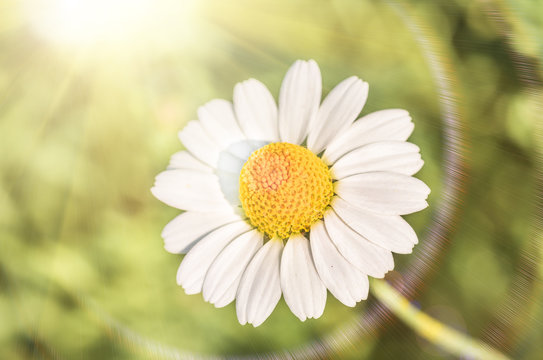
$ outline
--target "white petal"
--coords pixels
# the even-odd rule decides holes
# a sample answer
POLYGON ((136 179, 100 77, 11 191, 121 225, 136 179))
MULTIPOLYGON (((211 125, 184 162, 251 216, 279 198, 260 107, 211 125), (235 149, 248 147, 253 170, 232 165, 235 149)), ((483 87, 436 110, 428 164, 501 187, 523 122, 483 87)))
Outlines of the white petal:
POLYGON ((250 322, 254 327, 258 326, 267 319, 277 304, 281 296, 280 275, 280 262, 283 245, 282 241, 277 239, 272 239, 262 246, 252 259, 242 277, 236 297, 236 309, 238 320, 242 325, 250 322))
POLYGON ((218 144, 212 140, 202 127, 201 122, 193 120, 188 123, 183 130, 179 132, 178 137, 190 153, 203 162, 215 168, 219 156, 220 148, 218 144))
POLYGON ((203 294, 204 300, 216 305, 220 301, 220 305, 224 306, 235 299, 235 292, 229 291, 233 285, 237 290, 243 272, 255 253, 263 245, 263 235, 255 229, 241 235, 230 243, 224 249, 214 261, 206 275, 203 287, 203 294))
POLYGON ((277 107, 273 98, 266 86, 257 80, 252 79, 236 84, 234 91, 234 106, 237 118, 241 128, 248 138, 258 140, 265 140, 273 142, 278 141, 277 107))
POLYGON ((218 170, 231 173, 239 176, 240 172, 246 160, 241 159, 233 154, 227 150, 224 150, 220 152, 217 168, 218 170))
POLYGON ((161 172, 155 179, 155 184, 151 191, 156 198, 169 205, 176 208, 189 211, 219 211, 232 212, 233 210, 224 197, 220 188, 217 176, 216 175, 193 170, 177 169, 161 172))
POLYGON ((216 173, 218 177, 220 186, 225 198, 235 209, 235 211, 242 212, 240 208, 241 203, 239 197, 239 177, 243 166, 251 154, 256 150, 269 143, 265 141, 244 140, 230 145, 220 153, 216 173))
POLYGON ((397 253, 411 253, 413 247, 418 241, 417 236, 412 228, 401 216, 395 215, 384 216, 362 210, 342 199, 337 198, 332 201, 332 207, 344 222, 362 236, 376 245, 397 253))
POLYGON ((218 163, 218 168, 216 172, 219 180, 220 187, 225 197, 232 206, 237 209, 241 204, 239 197, 239 176, 245 161, 234 155, 227 150, 221 151, 218 163))
POLYGON ((367 115, 352 123, 349 128, 335 138, 328 144, 323 156, 323 158, 328 164, 332 164, 341 156, 354 149, 367 144, 382 141, 405 141, 412 133, 414 126, 407 111, 400 109, 388 109, 375 112, 367 115))
POLYGON ((232 301, 236 296, 236 295, 241 278, 241 275, 239 278, 235 280, 223 295, 219 298, 218 298, 214 304, 215 308, 221 308, 231 303, 232 301))
POLYGON ((225 199, 235 208, 240 207, 241 203, 239 196, 239 173, 235 174, 219 170, 218 169, 217 174, 221 190, 224 195, 225 199))
POLYGON ((186 151, 180 151, 172 155, 170 162, 167 169, 187 169, 196 170, 204 172, 210 173, 214 170, 212 168, 198 160, 193 155, 186 151))
POLYGON ((370 172, 361 174, 354 175, 335 182, 335 193, 342 198, 362 209, 388 215, 402 215, 416 212, 428 207, 426 200, 430 192, 430 190, 426 184, 419 179, 405 175, 388 172, 370 172))
POLYGON ((367 99, 368 91, 368 84, 357 77, 353 76, 339 83, 328 95, 324 100, 317 114, 316 121, 312 124, 307 141, 308 148, 316 154, 320 153, 330 142, 334 138, 350 126, 362 109, 367 99))
POLYGON ((212 140, 218 144, 222 149, 226 148, 230 144, 244 140, 245 138, 236 120, 234 113, 232 104, 225 100, 219 99, 215 99, 198 108, 198 116, 201 122, 202 126, 209 135, 212 140))
POLYGON ((270 142, 264 141, 245 140, 231 145, 225 150, 234 156, 245 162, 254 151, 268 144, 270 142))
POLYGON ((241 220, 239 216, 232 213, 203 212, 197 212, 189 211, 179 215, 167 224, 164 228, 161 234, 164 240, 164 246, 166 250, 172 253, 178 253, 183 254, 189 251, 201 238, 217 228, 228 223, 241 220))
POLYGON ((406 175, 412 175, 419 171, 423 165, 418 146, 408 142, 390 141, 369 144, 356 149, 344 155, 332 166, 331 171, 334 179, 341 179, 353 175, 367 172, 384 171, 400 173, 406 175))
POLYGON ((321 97, 322 85, 321 75, 318 66, 314 60, 304 61, 298 59, 291 67, 286 74, 281 86, 279 98, 279 132, 281 141, 296 144, 300 144, 304 141, 309 127, 313 123, 317 113, 321 97))
POLYGON ((183 260, 177 272, 177 283, 182 286, 187 294, 195 294, 201 292, 205 276, 209 268, 217 256, 225 247, 229 243, 235 238, 241 234, 252 229, 245 221, 238 221, 223 226, 215 230, 206 236, 195 245, 188 253, 183 260))
POLYGON ((393 269, 394 263, 392 255, 390 251, 374 244, 359 234, 354 231, 341 220, 335 212, 329 210, 324 218, 325 225, 328 235, 339 251, 350 263, 364 273, 376 278, 382 278, 388 271, 393 269))
POLYGON ((310 233, 310 242, 312 254, 316 268, 320 278, 324 284, 335 297, 344 304, 351 307, 355 306, 357 302, 367 298, 369 287, 368 276, 350 263, 341 255, 336 247, 331 241, 322 221, 319 221, 312 226, 310 233))
POLYGON ((285 301, 291 310, 302 322, 307 318, 319 318, 323 313, 326 301, 326 289, 318 275, 314 264, 308 240, 302 235, 295 235, 289 238, 285 246, 281 260, 281 287, 285 301))

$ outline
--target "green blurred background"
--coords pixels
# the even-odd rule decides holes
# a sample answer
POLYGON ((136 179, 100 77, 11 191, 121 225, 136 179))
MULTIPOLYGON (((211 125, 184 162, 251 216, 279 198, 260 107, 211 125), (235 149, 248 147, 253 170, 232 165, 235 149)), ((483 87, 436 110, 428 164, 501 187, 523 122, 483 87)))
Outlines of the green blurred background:
MULTIPOLYGON (((386 108, 404 108, 411 112, 416 126, 411 141, 419 145, 426 164, 418 176, 432 188, 429 209, 408 218, 424 243, 432 219, 448 194, 442 192, 447 178, 456 177, 457 190, 446 239, 437 246, 440 256, 430 260, 413 301, 426 313, 472 337, 489 343, 516 359, 541 359, 543 355, 542 248, 541 243, 542 131, 543 102, 540 61, 543 57, 543 4, 530 0, 474 1, 290 1, 0 0, 0 279, 0 359, 176 358, 191 354, 222 355, 288 354, 297 349, 316 349, 316 341, 335 334, 342 341, 328 358, 427 359, 451 357, 391 317, 383 320, 383 326, 369 333, 348 331, 377 300, 372 296, 352 310, 329 296, 324 316, 301 324, 281 301, 272 316, 259 328, 238 325, 234 304, 217 310, 199 295, 187 296, 174 282, 181 257, 164 251, 160 231, 179 212, 155 200, 149 192, 156 174, 165 169, 171 154, 183 148, 175 134, 196 115, 197 107, 214 98, 231 99, 234 83, 253 77, 263 81, 276 97, 285 72, 296 59, 316 59, 322 71, 324 94, 345 77, 357 75, 370 83, 370 95, 363 114, 386 108), (443 108, 453 103, 459 144, 456 155, 464 159, 464 173, 455 175, 445 165, 450 137, 444 129, 443 108), (444 99, 438 88, 449 83, 451 96, 444 99), (445 71, 436 77, 436 67, 445 71)), ((424 257, 417 246, 413 255, 395 255, 396 269, 389 277, 400 277, 415 256, 424 257)))

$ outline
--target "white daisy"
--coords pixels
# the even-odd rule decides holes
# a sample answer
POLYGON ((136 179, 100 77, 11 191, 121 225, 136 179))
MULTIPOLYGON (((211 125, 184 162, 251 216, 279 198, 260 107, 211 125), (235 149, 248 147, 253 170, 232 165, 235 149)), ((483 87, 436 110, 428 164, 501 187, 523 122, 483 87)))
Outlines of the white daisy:
POLYGON ((198 109, 198 120, 189 122, 178 136, 187 149, 173 155, 168 169, 157 176, 152 192, 158 199, 169 205, 186 211, 167 224, 162 233, 167 251, 185 255, 177 274, 177 281, 188 294, 203 293, 204 299, 220 308, 235 300, 239 323, 258 326, 271 314, 282 294, 291 311, 301 320, 320 317, 325 307, 327 290, 345 305, 352 306, 368 296, 368 276, 381 278, 394 267, 392 252, 409 254, 418 240, 414 231, 401 216, 425 209, 430 189, 421 181, 411 176, 423 166, 418 146, 406 141, 414 127, 407 110, 393 109, 374 112, 355 121, 367 98, 369 84, 354 76, 339 83, 321 103, 321 75, 316 62, 299 60, 289 69, 281 86, 278 107, 265 85, 253 78, 237 84, 234 89, 233 103, 216 98, 198 109))

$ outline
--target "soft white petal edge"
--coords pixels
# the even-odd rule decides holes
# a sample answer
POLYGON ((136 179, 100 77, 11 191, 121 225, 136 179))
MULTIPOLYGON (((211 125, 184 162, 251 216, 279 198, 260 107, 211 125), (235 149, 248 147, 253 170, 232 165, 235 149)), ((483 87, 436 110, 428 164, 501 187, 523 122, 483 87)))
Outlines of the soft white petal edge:
POLYGON ((203 162, 212 167, 216 167, 217 161, 219 156, 220 148, 218 144, 211 139, 209 135, 204 129, 201 122, 196 120, 192 120, 177 134, 180 140, 190 153, 203 162))
POLYGON ((168 252, 178 254, 183 254, 189 251, 201 238, 217 228, 228 223, 242 220, 239 216, 235 214, 227 212, 198 212, 188 211, 179 215, 169 222, 164 228, 161 234, 164 240, 164 247, 168 252))
POLYGON ((322 85, 321 73, 317 64, 314 60, 305 61, 301 60, 297 60, 289 69, 286 74, 281 86, 279 98, 279 113, 278 117, 279 127, 279 133, 281 141, 299 145, 303 142, 311 125, 314 121, 319 107, 321 97, 322 85))
POLYGON ((241 201, 239 197, 239 173, 237 174, 232 173, 220 170, 216 172, 218 178, 219 184, 225 198, 235 209, 239 209, 240 204, 241 206, 241 201))
POLYGON ((206 274, 203 286, 203 294, 204 300, 213 304, 217 307, 221 307, 226 305, 234 300, 236 293, 228 291, 233 287, 238 288, 244 270, 253 256, 263 244, 263 235, 256 229, 243 234, 238 237, 225 247, 215 260, 206 274))
POLYGON ((324 310, 326 301, 326 288, 322 282, 318 274, 314 264, 308 239, 299 234, 290 237, 287 242, 283 251, 280 270, 281 280, 281 287, 285 301, 291 310, 302 322, 309 318, 319 318, 322 314, 324 310))
POLYGON ((245 162, 254 151, 268 144, 268 141, 250 140, 243 141, 232 144, 227 148, 224 151, 234 156, 245 162))
POLYGON ((177 283, 182 286, 187 294, 195 294, 201 292, 205 276, 209 268, 215 259, 224 248, 234 239, 242 233, 250 231, 251 227, 244 221, 238 221, 221 227, 208 234, 191 249, 182 261, 177 273, 177 283))
POLYGON ((203 212, 207 211, 218 212, 230 212, 234 211, 224 197, 222 192, 216 175, 200 171, 184 169, 174 169, 165 171, 156 176, 154 185, 151 189, 152 194, 161 201, 171 206, 182 210, 203 212))
POLYGON ((332 207, 339 217, 351 228, 363 237, 376 245, 394 252, 404 254, 411 253, 414 246, 418 241, 417 235, 410 225, 399 215, 380 215, 367 211, 365 211, 340 198, 335 198, 332 202, 332 207))
POLYGON ((234 207, 235 211, 242 213, 240 209, 241 202, 239 198, 239 175, 244 164, 253 151, 269 143, 265 141, 260 141, 244 140, 230 145, 220 153, 216 173, 222 191, 227 201, 234 207))
POLYGON ((316 154, 319 154, 330 142, 335 137, 345 131, 356 118, 365 104, 368 94, 368 84, 355 76, 352 76, 339 83, 328 95, 323 101, 318 111, 315 121, 312 125, 308 135, 307 144, 308 148, 316 154))
POLYGON ((169 165, 168 166, 168 170, 177 169, 184 169, 195 170, 210 173, 214 170, 209 166, 197 159, 191 154, 187 151, 183 150, 176 153, 171 156, 169 165))
POLYGON ((332 177, 339 180, 349 176, 368 172, 383 171, 399 173, 410 176, 413 175, 421 169, 424 163, 421 158, 419 147, 409 142, 391 141, 384 141, 366 145, 352 151, 339 158, 331 168, 332 177))
POLYGON ((235 85, 234 90, 234 108, 240 127, 248 138, 258 140, 263 140, 275 142, 279 139, 278 133, 277 116, 277 107, 275 101, 266 86, 256 79, 250 79, 235 85))
POLYGON ((236 309, 238 320, 242 325, 249 323, 256 327, 263 323, 269 316, 277 304, 281 296, 280 273, 280 264, 281 254, 283 250, 283 241, 276 239, 271 239, 257 252, 247 267, 242 277, 236 297, 236 309))
POLYGON ((353 307, 360 301, 367 298, 369 288, 369 284, 367 275, 359 270, 344 258, 339 252, 330 239, 322 221, 319 221, 312 226, 310 234, 310 242, 313 259, 319 276, 323 283, 328 289, 339 301, 348 306, 353 307))
POLYGON ((401 174, 389 172, 370 172, 366 173, 353 175, 342 179, 334 183, 334 190, 337 195, 362 209, 386 215, 403 215, 413 213, 422 210, 428 206, 426 200, 430 192, 429 188, 425 183, 418 179, 413 177, 401 174))
POLYGON ((334 211, 330 211, 325 214, 324 221, 326 230, 332 242, 343 256, 354 266, 364 273, 376 278, 382 278, 388 271, 393 269, 394 263, 390 250, 384 248, 376 245, 354 231, 341 220, 334 211))
POLYGON ((213 99, 198 109, 198 116, 203 128, 209 136, 215 143, 219 144, 222 149, 226 148, 230 144, 244 140, 245 136, 242 132, 236 120, 232 104, 228 101, 221 99, 213 99))
POLYGON ((220 308, 230 304, 235 297, 236 295, 240 280, 241 280, 241 276, 239 276, 231 285, 223 296, 217 300, 214 304, 215 308, 220 308))
POLYGON ((406 110, 400 109, 387 109, 368 114, 354 122, 344 131, 332 140, 327 146, 322 159, 328 164, 332 164, 340 157, 352 150, 364 145, 381 141, 406 141, 411 134, 414 128, 411 118, 406 110))
POLYGON ((238 176, 246 160, 247 159, 242 159, 236 156, 227 150, 223 150, 220 154, 217 169, 219 171, 226 172, 238 176))

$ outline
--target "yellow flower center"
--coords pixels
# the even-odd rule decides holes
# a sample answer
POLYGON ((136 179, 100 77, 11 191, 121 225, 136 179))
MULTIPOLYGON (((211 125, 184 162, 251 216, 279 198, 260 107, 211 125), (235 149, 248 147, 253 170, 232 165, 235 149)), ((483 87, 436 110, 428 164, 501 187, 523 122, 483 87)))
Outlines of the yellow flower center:
POLYGON ((330 203, 333 195, 333 188, 331 175, 327 166, 320 158, 304 147, 287 143, 271 143, 253 152, 243 167, 240 174, 240 197, 243 208, 252 225, 272 238, 276 237, 286 239, 293 234, 308 231, 311 225, 323 217, 325 210, 330 203))

